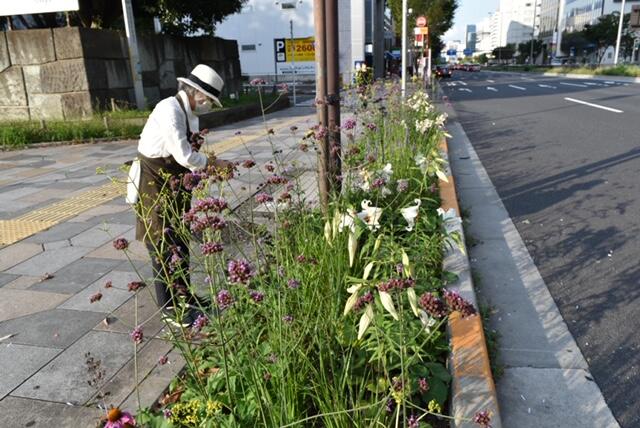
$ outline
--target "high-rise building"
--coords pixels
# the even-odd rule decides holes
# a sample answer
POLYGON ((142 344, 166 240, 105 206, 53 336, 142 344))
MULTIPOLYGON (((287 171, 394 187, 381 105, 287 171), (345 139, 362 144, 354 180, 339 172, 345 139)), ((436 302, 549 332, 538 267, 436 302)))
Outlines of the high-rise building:
POLYGON ((472 53, 476 51, 477 35, 476 29, 476 25, 467 25, 466 27, 465 38, 465 49, 470 50, 472 53))
POLYGON ((534 34, 534 22, 538 19, 533 15, 537 15, 537 4, 541 0, 501 0, 499 8, 500 19, 499 34, 500 45, 503 46, 511 43, 516 44, 530 40, 534 34))
POLYGON ((496 46, 492 45, 491 32, 491 18, 490 16, 483 19, 483 20, 476 24, 476 52, 483 53, 490 53, 496 46))

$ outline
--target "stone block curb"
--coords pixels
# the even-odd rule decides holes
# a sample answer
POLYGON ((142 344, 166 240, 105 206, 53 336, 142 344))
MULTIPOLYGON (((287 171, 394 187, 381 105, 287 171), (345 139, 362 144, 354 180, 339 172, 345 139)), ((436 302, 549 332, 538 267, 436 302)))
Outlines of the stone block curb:
MULTIPOLYGON (((448 323, 448 331, 451 350, 449 362, 449 367, 452 377, 451 408, 449 413, 453 416, 452 427, 459 428, 470 428, 479 426, 469 420, 479 411, 490 411, 492 428, 502 428, 496 390, 491 371, 485 337, 480 314, 462 319, 458 311, 450 316, 448 323)), ((457 275, 457 280, 448 286, 449 289, 457 291, 477 308, 477 304, 466 247, 463 254, 459 248, 453 248, 448 251, 443 262, 444 269, 457 275)), ((448 232, 459 232, 464 247, 464 235, 453 175, 449 168, 446 172, 448 181, 439 180, 441 207, 445 212, 452 208, 456 214, 456 220, 447 226, 448 232)), ((442 139, 441 148, 444 157, 448 162, 448 148, 446 140, 442 139)))

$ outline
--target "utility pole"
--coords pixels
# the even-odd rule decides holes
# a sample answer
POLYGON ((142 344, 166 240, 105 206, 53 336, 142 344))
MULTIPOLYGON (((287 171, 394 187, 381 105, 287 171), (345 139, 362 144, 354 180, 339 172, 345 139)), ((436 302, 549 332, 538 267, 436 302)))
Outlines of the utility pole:
POLYGON ((534 53, 534 47, 535 27, 536 14, 537 2, 539 0, 534 0, 534 8, 532 26, 531 46, 530 47, 530 65, 533 65, 534 61, 533 57, 534 53))
POLYGON ((407 53, 407 0, 402 0, 402 39, 401 46, 402 50, 401 57, 401 64, 402 68, 401 77, 401 94, 403 99, 406 95, 406 87, 407 53))
POLYGON ((293 19, 290 19, 290 30, 291 48, 291 52, 293 83, 293 106, 296 106, 297 101, 296 92, 296 75, 295 52, 295 46, 293 32, 293 19))
POLYGON ((145 104, 141 72, 141 66, 140 66, 134 17, 131 2, 131 0, 122 0, 122 7, 124 18, 125 27, 129 50, 130 66, 136 101, 137 109, 144 109, 145 104))
POLYGON ((625 0, 622 0, 621 5, 619 23, 618 27, 616 45, 615 50, 614 61, 614 65, 618 65, 618 59, 621 41, 621 37, 623 25, 624 17, 625 0))
MULTIPOLYGON (((318 125, 321 127, 326 127, 328 123, 328 117, 326 101, 327 95, 327 76, 326 33, 325 8, 325 0, 314 0, 315 53, 316 65, 316 106, 318 125)), ((328 176, 329 154, 328 140, 326 134, 319 139, 318 164, 318 177, 320 201, 323 212, 328 212, 330 186, 328 176)))
POLYGON ((327 86, 326 89, 327 95, 326 99, 328 120, 327 124, 329 140, 329 174, 330 188, 332 192, 339 192, 340 186, 338 177, 341 173, 341 167, 340 110, 340 90, 339 67, 339 41, 338 18, 338 0, 325 0, 326 40, 326 61, 327 71, 326 82, 327 86))

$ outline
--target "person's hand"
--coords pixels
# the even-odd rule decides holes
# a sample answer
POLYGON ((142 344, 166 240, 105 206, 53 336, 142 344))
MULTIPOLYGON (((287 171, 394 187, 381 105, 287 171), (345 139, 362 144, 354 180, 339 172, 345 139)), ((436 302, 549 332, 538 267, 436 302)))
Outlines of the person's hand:
POLYGON ((209 131, 209 130, 205 128, 205 129, 200 130, 199 135, 203 137, 207 135, 209 131))

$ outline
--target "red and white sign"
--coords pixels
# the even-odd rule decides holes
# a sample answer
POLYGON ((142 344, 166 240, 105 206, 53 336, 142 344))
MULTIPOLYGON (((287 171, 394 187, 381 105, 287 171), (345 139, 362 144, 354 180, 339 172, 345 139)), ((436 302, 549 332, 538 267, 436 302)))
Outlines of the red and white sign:
POLYGON ((427 20, 425 16, 419 16, 416 20, 416 26, 419 27, 425 27, 427 24, 427 20))

